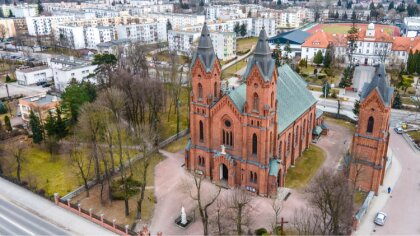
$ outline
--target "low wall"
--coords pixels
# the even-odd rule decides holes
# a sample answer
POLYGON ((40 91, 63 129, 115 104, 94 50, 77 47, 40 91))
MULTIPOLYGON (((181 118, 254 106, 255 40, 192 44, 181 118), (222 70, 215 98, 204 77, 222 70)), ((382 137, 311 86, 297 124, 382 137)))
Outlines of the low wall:
POLYGON ((361 220, 366 213, 369 207, 371 202, 375 195, 374 191, 370 191, 364 201, 362 205, 356 213, 353 220, 353 230, 355 230, 357 229, 359 225, 361 220))
POLYGON ((116 224, 115 220, 110 221, 105 219, 103 213, 99 216, 96 215, 92 213, 92 209, 86 210, 82 208, 80 204, 77 205, 70 203, 70 200, 66 200, 60 199, 59 195, 58 194, 54 194, 54 198, 55 204, 72 212, 78 215, 111 231, 117 234, 126 236, 131 235, 138 235, 133 231, 129 230, 129 225, 126 225, 123 227, 117 224, 116 224))

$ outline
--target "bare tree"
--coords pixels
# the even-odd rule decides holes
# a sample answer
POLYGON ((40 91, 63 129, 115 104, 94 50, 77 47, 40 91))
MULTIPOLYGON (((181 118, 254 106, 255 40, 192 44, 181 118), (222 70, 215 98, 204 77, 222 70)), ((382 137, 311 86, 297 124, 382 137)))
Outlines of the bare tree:
POLYGON ((315 215, 320 219, 319 230, 321 235, 332 234, 336 235, 341 234, 347 234, 351 233, 353 208, 353 193, 350 184, 342 173, 334 173, 334 171, 328 170, 323 170, 313 181, 305 191, 309 196, 309 202, 313 209, 315 215))
POLYGON ((6 27, 2 24, 0 24, 0 37, 2 40, 6 38, 7 31, 6 27))
POLYGON ((251 208, 250 204, 252 200, 252 197, 245 190, 238 188, 234 188, 231 192, 228 197, 228 208, 232 210, 232 219, 234 220, 234 224, 236 229, 236 234, 241 236, 244 232, 243 226, 249 226, 250 222, 250 208, 251 208))
POLYGON ((298 235, 317 235, 321 234, 319 230, 320 222, 318 215, 314 214, 312 209, 301 209, 295 211, 292 223, 293 227, 297 232, 298 235))
POLYGON ((19 141, 14 145, 12 145, 11 150, 13 156, 16 162, 16 177, 19 182, 21 181, 21 177, 22 165, 26 160, 25 150, 26 150, 25 144, 23 141, 19 141))
POLYGON ((103 133, 105 125, 104 118, 105 112, 102 106, 94 103, 86 103, 81 106, 79 118, 78 129, 83 137, 90 143, 91 147, 91 154, 94 161, 94 171, 96 180, 100 181, 101 177, 100 172, 101 172, 100 167, 100 163, 98 149, 98 143, 100 140, 101 134, 103 133))
POLYGON ((220 235, 226 235, 227 233, 227 223, 226 210, 227 208, 225 199, 219 197, 216 201, 213 208, 214 212, 214 213, 211 220, 210 226, 212 225, 216 228, 212 231, 216 232, 213 234, 220 235))
POLYGON ((189 193, 190 198, 197 202, 197 204, 201 219, 203 225, 204 235, 209 235, 209 208, 217 199, 221 192, 221 188, 217 186, 217 190, 213 190, 205 188, 203 180, 206 176, 195 173, 193 175, 193 184, 190 180, 185 180, 184 185, 185 190, 189 193))
MULTIPOLYGON (((273 212, 273 221, 271 225, 272 229, 272 232, 275 233, 277 232, 279 219, 280 218, 280 214, 283 208, 283 204, 282 201, 276 198, 274 199, 272 199, 272 203, 271 205, 273 212)), ((283 233, 282 231, 281 233, 283 233)))
POLYGON ((78 172, 77 174, 81 179, 82 177, 84 187, 86 192, 86 197, 89 197, 89 191, 88 180, 90 177, 91 166, 92 162, 92 158, 84 154, 81 149, 79 142, 79 141, 74 134, 70 143, 71 147, 70 154, 70 159, 72 164, 76 167, 78 172))
POLYGON ((146 58, 147 54, 147 51, 145 45, 140 42, 130 44, 128 50, 128 57, 129 67, 132 74, 141 76, 141 78, 149 78, 149 69, 148 62, 146 58))

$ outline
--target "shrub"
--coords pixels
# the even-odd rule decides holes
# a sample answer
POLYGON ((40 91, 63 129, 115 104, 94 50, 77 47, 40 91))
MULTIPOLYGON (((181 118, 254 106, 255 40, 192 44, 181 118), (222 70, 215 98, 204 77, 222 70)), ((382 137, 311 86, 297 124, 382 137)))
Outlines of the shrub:
MULTIPOLYGON (((125 195, 124 191, 124 187, 123 182, 120 178, 119 180, 114 181, 111 183, 112 195, 112 199, 115 200, 124 200, 125 195)), ((140 182, 131 178, 129 178, 127 179, 128 191, 128 197, 130 197, 135 195, 140 192, 139 191, 141 184, 140 182)))
POLYGON ((258 228, 260 229, 256 229, 255 232, 256 235, 259 236, 263 235, 268 233, 266 229, 264 228, 258 228))
POLYGON ((325 68, 324 71, 327 76, 333 76, 333 74, 334 74, 332 69, 328 68, 325 68))
POLYGON ((322 80, 326 78, 326 75, 324 74, 318 74, 318 79, 322 79, 322 80))
POLYGON ((39 195, 44 196, 45 196, 45 190, 43 189, 39 189, 37 192, 39 195))
POLYGON ((411 95, 413 95, 417 92, 416 91, 414 87, 411 87, 407 88, 407 93, 411 95))
POLYGON ((313 74, 317 74, 318 72, 317 68, 315 68, 313 74))
POLYGON ((335 90, 334 89, 331 95, 332 98, 337 98, 337 95, 335 90))
POLYGON ((414 77, 411 75, 406 76, 411 79, 414 77))
POLYGON ((0 102, 0 114, 6 114, 8 110, 7 109, 7 108, 3 102, 0 102))
POLYGON ((12 82, 12 81, 11 77, 7 74, 5 80, 6 83, 12 82))

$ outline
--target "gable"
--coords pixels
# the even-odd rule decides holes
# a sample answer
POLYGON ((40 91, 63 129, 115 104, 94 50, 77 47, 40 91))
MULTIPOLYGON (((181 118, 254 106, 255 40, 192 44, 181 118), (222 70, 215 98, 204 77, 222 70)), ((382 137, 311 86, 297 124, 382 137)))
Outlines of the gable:
POLYGON ((360 105, 362 109, 367 107, 368 106, 376 108, 378 108, 382 111, 386 110, 382 99, 377 90, 375 89, 362 101, 360 105))

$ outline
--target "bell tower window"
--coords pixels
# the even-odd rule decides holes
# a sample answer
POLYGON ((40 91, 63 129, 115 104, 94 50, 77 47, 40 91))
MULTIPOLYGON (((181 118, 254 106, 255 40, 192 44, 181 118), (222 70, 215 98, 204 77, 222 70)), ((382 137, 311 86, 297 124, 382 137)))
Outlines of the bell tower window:
POLYGON ((200 82, 198 85, 198 99, 201 100, 203 99, 203 88, 200 82))
POLYGON ((204 139, 204 130, 203 123, 201 120, 199 123, 199 138, 202 143, 204 139))
POLYGON ((258 111, 259 103, 259 98, 257 93, 254 93, 253 100, 253 111, 258 111))
POLYGON ((367 125, 367 131, 365 132, 369 133, 373 133, 374 122, 374 118, 372 116, 370 117, 369 117, 367 125))
POLYGON ((257 153, 258 143, 257 136, 254 132, 252 139, 252 154, 256 155, 257 153))

